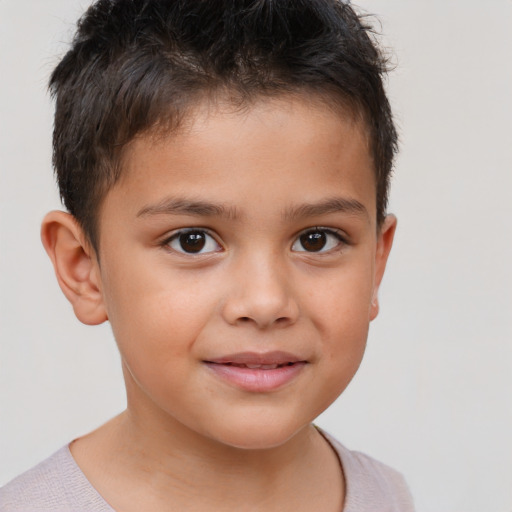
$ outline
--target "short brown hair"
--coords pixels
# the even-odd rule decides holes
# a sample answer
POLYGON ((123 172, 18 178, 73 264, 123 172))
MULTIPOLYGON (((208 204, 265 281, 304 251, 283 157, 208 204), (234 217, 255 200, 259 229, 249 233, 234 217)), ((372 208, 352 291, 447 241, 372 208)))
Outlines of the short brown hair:
POLYGON ((93 246, 98 249, 97 218, 102 199, 121 174, 120 159, 123 147, 137 135, 158 126, 174 129, 192 105, 207 94, 221 90, 229 91, 245 102, 260 96, 308 90, 342 100, 363 117, 367 125, 377 184, 377 222, 381 224, 386 210, 390 175, 397 146, 397 134, 381 77, 387 70, 386 61, 375 42, 372 30, 348 3, 337 0, 98 0, 82 15, 71 47, 51 76, 50 89, 56 101, 53 147, 53 160, 64 205, 81 225, 93 246))

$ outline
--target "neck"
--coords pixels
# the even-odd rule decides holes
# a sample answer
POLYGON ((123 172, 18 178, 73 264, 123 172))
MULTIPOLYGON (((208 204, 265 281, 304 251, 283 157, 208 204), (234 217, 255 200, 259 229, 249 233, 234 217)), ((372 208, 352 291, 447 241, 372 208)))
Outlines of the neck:
POLYGON ((137 509, 166 510, 166 504, 173 503, 177 510, 187 509, 216 511, 239 510, 263 511, 310 510, 324 503, 322 510, 341 510, 343 483, 339 462, 332 449, 313 426, 308 425, 283 444, 272 448, 249 450, 229 446, 204 437, 179 424, 171 425, 168 418, 165 430, 157 422, 139 421, 139 416, 127 411, 72 446, 72 453, 91 483, 115 509, 127 511, 137 509))

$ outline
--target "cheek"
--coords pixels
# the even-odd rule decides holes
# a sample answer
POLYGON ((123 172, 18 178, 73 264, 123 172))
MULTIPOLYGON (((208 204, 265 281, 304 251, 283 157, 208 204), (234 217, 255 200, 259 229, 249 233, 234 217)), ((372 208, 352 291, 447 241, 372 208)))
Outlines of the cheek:
POLYGON ((216 309, 218 300, 213 283, 209 283, 205 276, 192 276, 188 273, 169 269, 164 265, 134 265, 129 268, 123 268, 121 264, 110 272, 105 292, 108 304, 109 319, 122 356, 128 360, 164 363, 173 360, 182 353, 192 350, 197 337, 216 309), (122 278, 128 275, 129 279, 122 278))
POLYGON ((307 306, 316 329, 320 333, 321 345, 321 354, 320 363, 323 367, 322 372, 326 379, 326 388, 333 399, 346 387, 359 367, 364 354, 369 326, 370 307, 373 289, 373 281, 371 277, 372 266, 362 264, 358 266, 352 266, 349 271, 336 271, 328 280, 324 281, 324 286, 315 288, 313 292, 307 295, 307 306))
POLYGON ((369 262, 360 261, 358 265, 351 265, 344 269, 338 269, 320 279, 315 283, 314 278, 311 282, 302 298, 316 323, 318 329, 324 333, 329 338, 341 332, 345 333, 348 338, 356 337, 359 332, 367 332, 369 320, 370 308, 373 292, 373 265, 369 262))

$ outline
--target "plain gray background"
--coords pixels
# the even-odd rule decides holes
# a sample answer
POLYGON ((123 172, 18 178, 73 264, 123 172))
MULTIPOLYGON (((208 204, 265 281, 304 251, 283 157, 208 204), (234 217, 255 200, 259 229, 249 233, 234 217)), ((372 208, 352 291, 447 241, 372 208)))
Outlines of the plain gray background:
MULTIPOLYGON (((402 149, 397 164, 390 209, 399 217, 399 230, 381 295, 381 315, 372 325, 366 358, 356 378, 342 396, 318 421, 350 448, 362 450, 402 471, 410 484, 419 512, 512 512, 512 316, 512 0, 432 0, 362 0, 361 5, 381 18, 386 44, 393 48, 398 67, 389 80, 389 92, 400 128, 402 149)), ((60 207, 51 169, 52 104, 46 92, 46 80, 73 33, 74 21, 89 3, 85 0, 0 0, 0 485, 48 455, 67 442, 97 426, 123 409, 125 402, 119 360, 108 325, 94 328, 79 324, 57 286, 50 264, 39 242, 39 224, 45 211, 60 207)))

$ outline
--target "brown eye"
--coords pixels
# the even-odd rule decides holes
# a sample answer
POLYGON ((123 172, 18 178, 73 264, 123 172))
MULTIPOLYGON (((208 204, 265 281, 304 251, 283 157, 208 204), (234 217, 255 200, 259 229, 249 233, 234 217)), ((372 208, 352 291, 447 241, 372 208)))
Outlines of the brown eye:
POLYGON ((172 237, 168 244, 172 249, 178 252, 188 254, 201 254, 219 251, 220 247, 213 237, 206 232, 201 230, 190 230, 188 231, 183 231, 178 233, 172 237))
POLYGON ((302 233, 296 240, 292 246, 292 250, 297 252, 324 253, 343 245, 344 240, 337 232, 329 229, 317 228, 302 233))
POLYGON ((327 239, 325 232, 310 232, 304 234, 300 236, 300 242, 302 246, 306 251, 313 252, 317 252, 321 250, 325 247, 327 239))
POLYGON ((179 242, 182 249, 186 252, 193 253, 197 253, 201 251, 204 247, 206 243, 205 234, 200 232, 188 232, 190 233, 185 233, 179 236, 179 242))

